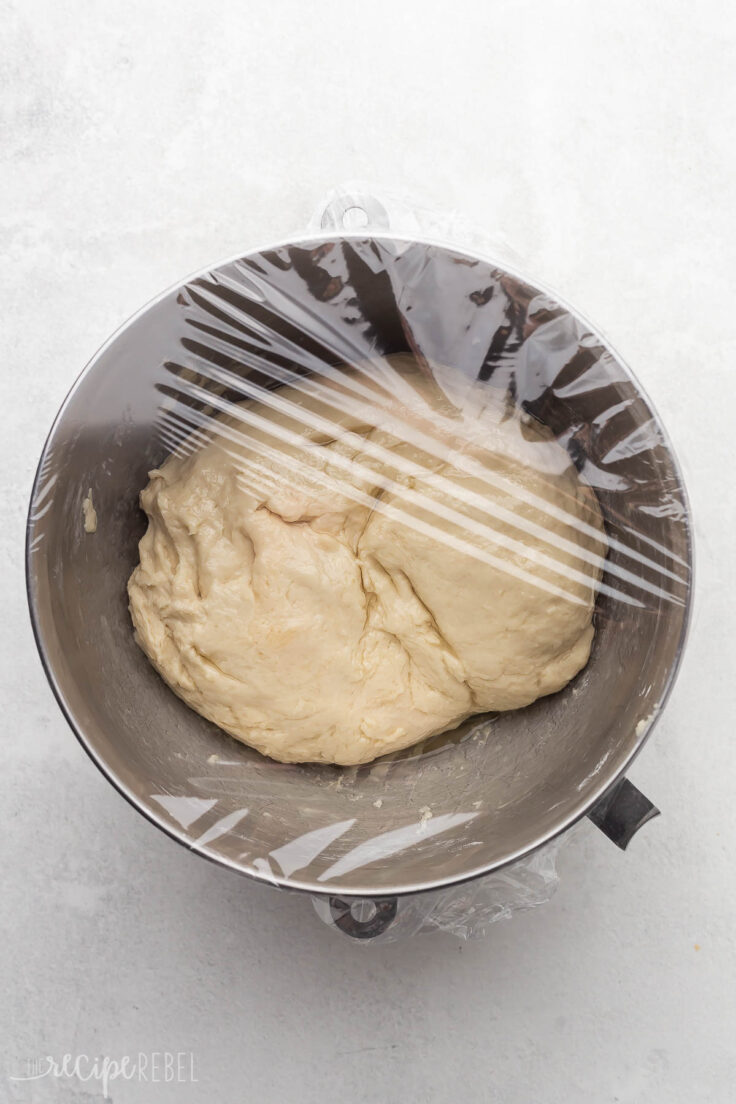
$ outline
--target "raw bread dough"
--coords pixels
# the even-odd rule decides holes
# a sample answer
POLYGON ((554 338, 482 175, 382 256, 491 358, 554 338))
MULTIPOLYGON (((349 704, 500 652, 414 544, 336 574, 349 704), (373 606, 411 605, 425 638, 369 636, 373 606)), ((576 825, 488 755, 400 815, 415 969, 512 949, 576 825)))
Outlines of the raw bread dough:
POLYGON ((97 514, 93 504, 91 487, 82 502, 83 518, 84 529, 86 533, 95 533, 97 529, 97 514))
POLYGON ((150 521, 128 589, 137 640, 163 679, 191 707, 236 737, 277 760, 359 764, 454 726, 471 713, 517 708, 562 688, 587 662, 593 635, 592 612, 605 546, 598 500, 545 429, 508 411, 487 384, 456 403, 413 360, 397 357, 389 367, 397 382, 387 390, 358 371, 271 392, 266 404, 252 400, 231 408, 152 473, 140 501, 150 521))

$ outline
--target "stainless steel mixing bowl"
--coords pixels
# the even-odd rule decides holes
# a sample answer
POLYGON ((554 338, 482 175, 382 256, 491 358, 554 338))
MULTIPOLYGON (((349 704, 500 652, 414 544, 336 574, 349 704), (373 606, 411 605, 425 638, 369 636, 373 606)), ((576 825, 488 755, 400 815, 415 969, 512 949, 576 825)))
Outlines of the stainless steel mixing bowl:
POLYGON ((151 821, 194 851, 260 880, 339 898, 388 898, 473 878, 526 855, 588 813, 622 845, 654 809, 622 776, 659 715, 679 664, 688 619, 691 553, 688 509, 679 469, 653 407, 620 359, 569 309, 488 260, 429 242, 403 240, 387 232, 344 232, 333 210, 320 237, 265 249, 203 273, 157 298, 127 323, 95 356, 68 395, 45 444, 33 490, 28 523, 27 572, 30 608, 40 654, 58 702, 83 745, 111 782, 151 821), (549 425, 600 496, 611 546, 605 584, 597 605, 595 643, 589 664, 565 690, 526 709, 472 722, 417 749, 357 769, 284 765, 262 758, 192 712, 163 684, 133 640, 125 590, 145 524, 137 495, 169 448, 160 433, 162 407, 175 395, 193 410, 204 409, 203 391, 227 395, 227 373, 271 383, 268 364, 309 372, 309 364, 361 360, 407 349, 507 391, 517 404, 549 425), (98 516, 97 533, 84 533, 81 503, 90 487, 98 516))

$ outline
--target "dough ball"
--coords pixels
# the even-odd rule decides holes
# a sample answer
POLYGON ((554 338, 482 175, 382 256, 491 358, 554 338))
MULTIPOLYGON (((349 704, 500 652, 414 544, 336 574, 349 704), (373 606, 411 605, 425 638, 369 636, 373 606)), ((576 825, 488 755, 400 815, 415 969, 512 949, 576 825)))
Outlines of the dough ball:
POLYGON ((538 425, 508 410, 487 384, 452 402, 436 381, 408 358, 392 358, 388 370, 396 385, 387 387, 359 370, 279 389, 264 402, 242 402, 152 473, 140 501, 150 520, 128 588, 136 639, 158 672, 188 705, 240 740, 281 761, 359 764, 453 727, 472 713, 518 708, 561 688, 587 663, 593 634, 592 613, 605 547, 600 510, 592 490, 580 481, 564 450, 538 425))

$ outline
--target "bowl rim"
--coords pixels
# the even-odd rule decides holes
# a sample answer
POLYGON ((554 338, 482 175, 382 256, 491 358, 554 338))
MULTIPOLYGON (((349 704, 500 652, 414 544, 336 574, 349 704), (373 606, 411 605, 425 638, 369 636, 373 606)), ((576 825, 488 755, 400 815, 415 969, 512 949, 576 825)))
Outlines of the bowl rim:
POLYGON ((322 231, 290 236, 252 248, 200 268, 155 295, 117 327, 83 367, 64 398, 46 436, 32 484, 26 523, 25 554, 26 591, 32 629, 43 670, 61 711, 79 743, 111 785, 142 815, 169 837, 205 859, 264 885, 325 897, 384 899, 426 893, 470 882, 520 861, 564 834, 585 817, 623 777, 653 731, 666 706, 679 673, 691 625, 695 579, 695 555, 691 505, 678 456, 654 404, 625 359, 617 351, 602 331, 553 289, 486 250, 430 236, 406 234, 367 226, 352 231, 326 227, 322 231), (557 826, 499 861, 481 864, 461 874, 418 883, 381 886, 344 886, 278 875, 269 870, 246 867, 214 851, 198 846, 185 832, 141 800, 112 769, 87 738, 83 726, 74 715, 53 670, 42 634, 33 560, 34 505, 50 445, 66 411, 82 383, 109 348, 154 307, 195 280, 244 259, 291 246, 306 246, 347 240, 387 242, 434 247, 494 266, 552 299, 592 333, 627 374, 651 412, 672 463, 684 509, 688 574, 682 625, 674 659, 668 671, 657 707, 645 729, 635 739, 631 749, 612 775, 601 770, 602 777, 592 796, 579 801, 557 826))

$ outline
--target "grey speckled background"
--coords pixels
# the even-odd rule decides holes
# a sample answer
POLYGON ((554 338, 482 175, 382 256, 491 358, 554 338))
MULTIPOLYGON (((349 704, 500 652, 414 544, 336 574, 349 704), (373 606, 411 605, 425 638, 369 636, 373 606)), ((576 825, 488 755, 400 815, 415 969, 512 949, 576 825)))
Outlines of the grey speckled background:
POLYGON ((115 1056, 153 1050, 194 1051, 196 1084, 110 1083, 114 1104, 352 1101, 498 1101, 504 1104, 688 1104, 729 1101, 736 1076, 734 812, 734 459, 736 221, 734 217, 736 15, 730 2, 681 0, 454 3, 302 3, 6 0, 0 6, 0 234, 4 416, 0 504, 2 737, 2 968, 0 1101, 86 1103, 101 1098, 99 1083, 69 1079, 7 1080, 28 1057, 69 1052, 115 1056), (466 944, 442 935, 372 950, 357 948, 322 926, 307 901, 251 885, 186 853, 146 824, 112 790, 79 749, 54 704, 37 660, 26 612, 22 557, 24 515, 36 459, 49 424, 74 375, 109 333, 153 293, 203 264, 302 227, 324 189, 356 176, 403 191, 505 236, 532 271, 598 322, 652 393, 683 459, 698 524, 698 596, 689 652, 666 715, 631 776, 665 811, 623 854, 586 826, 562 856, 562 886, 550 905, 496 927, 486 939, 466 944))

